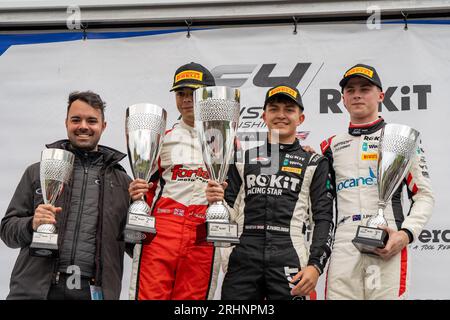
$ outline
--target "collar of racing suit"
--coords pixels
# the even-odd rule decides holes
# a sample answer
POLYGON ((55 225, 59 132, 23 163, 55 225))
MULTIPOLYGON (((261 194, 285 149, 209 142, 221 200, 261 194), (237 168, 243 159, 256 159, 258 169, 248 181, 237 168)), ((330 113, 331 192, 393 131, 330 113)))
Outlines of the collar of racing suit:
POLYGON ((363 124, 353 124, 350 122, 348 131, 350 135, 357 136, 365 135, 367 134, 371 134, 381 129, 385 124, 383 117, 379 117, 378 119, 372 122, 363 124))
POLYGON ((269 147, 267 148, 270 155, 270 150, 276 146, 278 146, 281 151, 285 152, 289 152, 297 150, 301 147, 298 139, 294 139, 296 140, 291 144, 283 144, 279 143, 275 144, 271 144, 267 139, 266 142, 267 145, 269 147))
POLYGON ((192 127, 186 124, 182 118, 181 118, 179 123, 180 127, 181 127, 187 130, 195 133, 196 132, 194 127, 192 127))

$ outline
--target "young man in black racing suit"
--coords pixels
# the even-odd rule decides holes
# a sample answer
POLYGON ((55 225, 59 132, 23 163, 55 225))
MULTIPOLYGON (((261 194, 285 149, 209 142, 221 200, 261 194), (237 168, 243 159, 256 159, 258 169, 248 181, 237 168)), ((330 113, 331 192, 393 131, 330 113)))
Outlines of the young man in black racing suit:
POLYGON ((331 252, 333 228, 333 198, 329 176, 328 161, 322 156, 309 153, 302 149, 296 137, 296 129, 304 120, 303 112, 304 108, 299 91, 287 85, 280 85, 268 90, 265 100, 263 118, 269 130, 268 139, 262 146, 247 150, 244 154, 243 163, 236 163, 230 166, 227 183, 222 186, 210 180, 206 192, 209 204, 225 199, 230 212, 230 218, 239 224, 240 243, 233 248, 229 260, 222 288, 222 299, 258 299, 270 299, 315 298, 315 287, 331 252), (313 228, 312 239, 309 250, 305 235, 308 226, 313 228))

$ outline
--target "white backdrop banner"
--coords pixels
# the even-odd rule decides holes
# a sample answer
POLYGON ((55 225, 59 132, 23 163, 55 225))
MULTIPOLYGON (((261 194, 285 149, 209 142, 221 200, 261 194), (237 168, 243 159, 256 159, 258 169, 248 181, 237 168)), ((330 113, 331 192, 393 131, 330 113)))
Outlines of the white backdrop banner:
MULTIPOLYGON (((261 116, 266 89, 282 81, 296 83, 304 98, 306 120, 299 129, 299 137, 318 151, 321 140, 347 130, 349 118, 341 101, 338 83, 346 69, 358 62, 376 66, 387 96, 380 110, 386 121, 410 125, 421 132, 436 198, 436 206, 431 220, 417 241, 411 245, 411 263, 408 269, 411 281, 410 299, 450 299, 450 276, 447 269, 450 264, 450 217, 445 215, 450 205, 450 170, 448 164, 450 152, 444 131, 450 118, 450 71, 450 34, 448 24, 410 24, 406 32, 401 24, 383 24, 379 30, 368 30, 366 24, 346 24, 302 25, 295 36, 292 26, 272 26, 198 30, 192 31, 190 39, 180 30, 140 33, 88 33, 88 40, 82 41, 79 33, 28 35, 0 35, 0 87, 2 154, 0 158, 0 212, 4 213, 23 172, 28 165, 38 161, 45 144, 66 137, 64 123, 68 93, 75 90, 94 90, 107 102, 106 117, 108 125, 100 143, 126 152, 124 123, 126 106, 140 102, 149 102, 163 106, 168 110, 170 127, 179 118, 173 94, 169 92, 174 72, 178 66, 193 61, 201 63, 212 70, 218 84, 239 87, 242 95, 240 133, 243 140, 255 139, 255 131, 265 131, 261 116)), ((9 278, 18 252, 0 243, 0 297, 5 298, 9 290, 9 278)), ((131 259, 126 257, 122 296, 126 300, 129 283, 131 259)), ((317 297, 323 298, 324 277, 321 277, 317 297)), ((130 174, 128 159, 123 164, 130 174)))

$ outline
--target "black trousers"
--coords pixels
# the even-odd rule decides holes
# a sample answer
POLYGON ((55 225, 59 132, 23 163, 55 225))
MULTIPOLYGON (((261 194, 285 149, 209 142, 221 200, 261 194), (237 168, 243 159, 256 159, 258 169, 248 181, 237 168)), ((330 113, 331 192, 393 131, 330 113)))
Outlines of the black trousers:
POLYGON ((67 279, 72 275, 61 273, 57 282, 57 283, 51 285, 47 298, 49 300, 91 300, 90 285, 90 279, 86 277, 81 277, 80 282, 80 289, 72 288, 71 285, 72 280, 69 280, 69 287, 67 283, 67 279))
POLYGON ((230 256, 227 272, 223 282, 221 299, 226 300, 293 300, 302 299, 302 297, 293 297, 290 293, 292 287, 289 282, 292 278, 300 269, 300 261, 289 237, 288 236, 276 237, 265 237, 249 235, 245 235, 240 237, 240 243, 233 250, 230 256))

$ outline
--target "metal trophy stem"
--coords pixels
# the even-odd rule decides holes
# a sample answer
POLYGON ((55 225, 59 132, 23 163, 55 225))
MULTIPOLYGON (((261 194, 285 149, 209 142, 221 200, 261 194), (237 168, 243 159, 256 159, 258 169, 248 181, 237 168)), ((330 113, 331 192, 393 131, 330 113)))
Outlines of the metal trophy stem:
POLYGON ((384 211, 385 205, 384 207, 380 207, 380 203, 379 206, 378 213, 370 218, 369 219, 367 222, 367 226, 375 228, 381 226, 386 226, 388 225, 387 221, 384 216, 384 211))
POLYGON ((378 228, 380 226, 387 226, 388 224, 384 216, 384 210, 405 177, 410 167, 412 159, 416 150, 420 135, 418 131, 405 125, 393 124, 386 124, 381 132, 378 149, 377 185, 379 198, 378 205, 378 213, 370 218, 367 222, 367 226, 359 226, 353 243, 362 253, 372 253, 377 248, 383 248, 388 240, 388 233, 378 228))
MULTIPOLYGON (((238 89, 222 86, 200 88, 194 91, 194 102, 195 124, 202 150, 203 159, 210 178, 211 179, 221 184, 225 181, 229 166, 234 154, 234 143, 239 122, 240 108, 240 92, 238 89)), ((227 207, 221 202, 217 202, 209 207, 206 213, 206 225, 200 225, 198 230, 200 239, 206 236, 206 241, 213 242, 215 246, 225 246, 230 244, 239 242, 237 224, 229 221, 230 216, 227 207)))
MULTIPOLYGON (((50 204, 54 206, 58 198, 63 192, 64 186, 70 179, 73 171, 74 155, 68 151, 60 149, 50 149, 43 150, 41 154, 40 171, 40 180, 43 199, 45 204, 50 204)), ((51 224, 41 224, 33 234, 33 239, 30 248, 30 255, 40 257, 58 257, 58 236, 55 225, 51 224)))
MULTIPOLYGON (((156 105, 147 103, 140 103, 128 107, 126 111, 126 132, 127 150, 133 175, 135 179, 142 179, 149 182, 159 154, 163 140, 166 124, 167 113, 164 109, 156 105)), ((125 241, 133 243, 140 243, 148 237, 145 233, 156 233, 155 222, 155 218, 150 215, 150 208, 144 198, 133 202, 130 206, 128 211, 127 222, 125 229, 125 241)))

